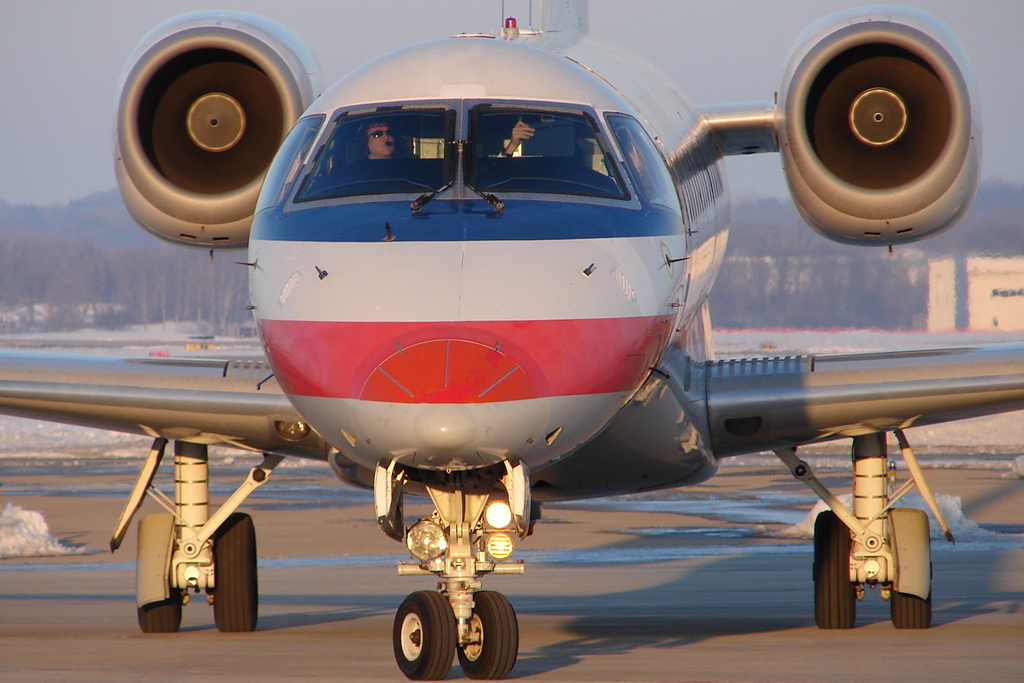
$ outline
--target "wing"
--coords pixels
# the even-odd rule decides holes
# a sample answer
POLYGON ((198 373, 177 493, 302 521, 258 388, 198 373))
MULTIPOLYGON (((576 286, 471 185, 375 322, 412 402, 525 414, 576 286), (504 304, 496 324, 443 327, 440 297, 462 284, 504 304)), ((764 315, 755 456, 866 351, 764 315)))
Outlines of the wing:
POLYGON ((812 442, 1010 411, 1024 408, 1024 344, 998 344, 969 347, 899 352, 742 359, 711 362, 707 368, 707 392, 710 429, 714 452, 722 456, 781 448, 812 442))
POLYGON ((302 426, 302 419, 287 400, 264 359, 132 358, 7 351, 0 352, 0 413, 205 444, 227 444, 253 450, 326 458, 327 448, 319 437, 302 426))

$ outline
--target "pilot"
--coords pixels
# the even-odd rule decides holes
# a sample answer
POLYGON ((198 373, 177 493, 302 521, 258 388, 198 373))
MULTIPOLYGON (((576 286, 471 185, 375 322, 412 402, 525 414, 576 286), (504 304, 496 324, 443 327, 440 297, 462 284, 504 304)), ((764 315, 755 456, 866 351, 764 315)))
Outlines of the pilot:
POLYGON ((503 150, 504 155, 511 158, 523 141, 531 138, 535 134, 535 129, 524 122, 520 119, 513 128, 510 135, 510 139, 503 150))
POLYGON ((389 159, 393 157, 395 153, 395 137, 391 130, 390 126, 385 122, 377 122, 368 124, 363 128, 367 152, 366 159, 389 159))
MULTIPOLYGON (((389 123, 382 121, 377 121, 363 125, 361 129, 363 134, 358 140, 359 151, 355 157, 373 160, 396 158, 396 138, 389 123)), ((536 130, 520 119, 514 126, 511 132, 509 141, 503 149, 504 156, 512 157, 523 141, 531 138, 536 130)))

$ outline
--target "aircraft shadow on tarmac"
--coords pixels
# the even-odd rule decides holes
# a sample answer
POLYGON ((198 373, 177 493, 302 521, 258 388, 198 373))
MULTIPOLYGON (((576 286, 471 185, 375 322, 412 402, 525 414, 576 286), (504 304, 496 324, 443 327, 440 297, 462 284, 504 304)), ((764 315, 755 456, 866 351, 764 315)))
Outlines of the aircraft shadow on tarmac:
MULTIPOLYGON (((676 579, 632 590, 581 595, 543 595, 519 590, 510 582, 507 592, 518 614, 525 640, 512 679, 568 668, 592 656, 626 654, 640 649, 685 647, 712 638, 814 628, 810 543, 806 552, 777 555, 741 555, 681 563, 676 579), (553 619, 564 638, 530 649, 531 631, 539 621, 553 619)), ((1024 610, 1024 591, 998 590, 999 550, 954 550, 938 552, 935 557, 935 595, 933 629, 981 615, 1024 610)), ((401 595, 313 594, 267 595, 261 599, 268 608, 260 618, 260 632, 351 622, 360 618, 390 616, 401 595), (273 606, 291 606, 291 611, 274 613, 273 606)), ((885 629, 884 638, 901 636, 890 624, 889 606, 872 590, 858 606, 857 628, 885 629)), ((589 564, 607 574, 602 580, 632 585, 633 564, 589 564)), ((608 550, 636 543, 629 539, 603 547, 608 550)), ((566 572, 574 571, 572 565, 559 565, 566 572)), ((213 629, 212 624, 186 630, 213 629)), ((521 578, 520 588, 529 588, 521 578)))
POLYGON ((394 595, 368 595, 303 594, 299 595, 261 595, 261 603, 265 605, 286 605, 290 606, 307 605, 309 610, 297 609, 293 611, 266 614, 261 612, 258 625, 258 631, 269 631, 348 622, 359 619, 384 615, 391 615, 394 611, 394 606, 401 601, 402 596, 394 595))
MULTIPOLYGON (((563 598, 547 596, 512 596, 522 623, 528 624, 532 614, 569 617, 561 627, 567 636, 560 641, 531 650, 522 651, 512 677, 519 677, 566 668, 595 655, 622 655, 638 649, 683 647, 711 638, 814 628, 813 583, 811 579, 811 553, 797 555, 728 557, 682 572, 676 580, 635 591, 563 598)), ((995 590, 999 551, 940 552, 935 561, 933 629, 981 615, 1019 612, 1024 606, 1024 591, 995 590)), ((857 628, 875 627, 887 630, 885 638, 905 636, 891 626, 888 603, 872 590, 858 606, 857 628)))

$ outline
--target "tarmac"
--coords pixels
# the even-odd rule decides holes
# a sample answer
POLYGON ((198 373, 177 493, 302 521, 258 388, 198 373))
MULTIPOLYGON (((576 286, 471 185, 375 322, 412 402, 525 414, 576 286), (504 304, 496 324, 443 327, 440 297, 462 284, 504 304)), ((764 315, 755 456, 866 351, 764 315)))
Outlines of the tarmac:
MULTIPOLYGON (((788 496, 796 517, 814 502, 781 467, 732 467, 693 491, 700 512, 658 511, 642 506, 579 503, 547 506, 534 534, 519 545, 528 563, 525 576, 485 577, 485 587, 506 593, 517 611, 521 632, 519 658, 510 678, 537 681, 905 682, 1022 681, 1024 671, 1024 481, 1001 469, 927 470, 935 492, 960 495, 967 517, 993 533, 994 542, 947 544, 934 540, 934 627, 921 631, 898 631, 890 624, 888 606, 874 590, 858 606, 857 627, 844 631, 821 631, 814 626, 811 542, 769 536, 787 525, 766 519, 755 535, 720 505, 766 492, 788 496)), ((240 681, 403 681, 392 654, 391 631, 394 612, 407 593, 434 586, 431 577, 397 577, 396 561, 407 558, 401 546, 378 532, 368 497, 334 484, 325 468, 279 469, 245 508, 253 515, 259 539, 261 604, 258 631, 245 634, 219 634, 202 595, 185 607, 181 633, 141 634, 136 623, 134 593, 134 530, 113 556, 105 549, 132 478, 126 467, 83 460, 75 467, 0 465, 1 502, 43 512, 53 537, 86 552, 77 556, 0 559, 0 682, 240 681)), ((217 468, 215 494, 221 497, 244 475, 245 463, 217 468)), ((426 506, 412 505, 406 515, 425 513, 426 506)), ((456 663, 448 679, 465 679, 456 663)), ((842 491, 843 476, 825 477, 842 491)), ((148 500, 141 514, 159 510, 148 500)))

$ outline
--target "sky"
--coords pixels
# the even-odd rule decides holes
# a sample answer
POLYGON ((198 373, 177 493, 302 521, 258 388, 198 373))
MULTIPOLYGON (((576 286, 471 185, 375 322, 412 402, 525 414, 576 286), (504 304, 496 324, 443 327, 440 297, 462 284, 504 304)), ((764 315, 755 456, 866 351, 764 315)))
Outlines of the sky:
MULTIPOLYGON (((410 44, 463 32, 493 32, 501 28, 502 0, 210 0, 92 0, 84 3, 61 0, 6 0, 0 10, 0 199, 14 204, 65 202, 115 187, 112 158, 114 121, 118 80, 129 54, 150 28, 179 13, 207 9, 245 11, 269 17, 293 30, 316 55, 327 86, 368 60, 410 44)), ((591 34, 635 50, 674 78, 697 104, 708 105, 771 100, 780 85, 782 71, 796 37, 808 26, 826 14, 861 4, 834 0, 715 0, 590 0, 591 34)), ((1024 4, 1018 0, 919 0, 908 4, 936 15, 958 35, 970 58, 979 96, 984 148, 982 176, 1024 185, 1024 140, 1019 119, 1024 107, 1024 4)), ((729 159, 728 170, 734 195, 787 196, 777 154, 729 159)), ((529 0, 504 0, 506 14, 518 17, 520 27, 529 24, 529 0)), ((540 25, 539 0, 534 0, 534 25, 540 25)))

